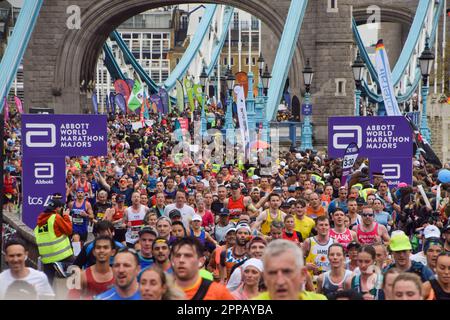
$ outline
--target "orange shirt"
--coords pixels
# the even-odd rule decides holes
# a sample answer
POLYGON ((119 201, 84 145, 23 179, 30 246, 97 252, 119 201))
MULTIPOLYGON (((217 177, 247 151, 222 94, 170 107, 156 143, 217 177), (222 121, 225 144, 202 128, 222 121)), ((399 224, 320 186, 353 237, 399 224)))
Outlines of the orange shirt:
MULTIPOLYGON (((234 298, 231 294, 226 287, 214 281, 210 286, 203 300, 234 300, 234 298)), ((202 279, 203 278, 199 276, 197 281, 192 287, 183 289, 186 295, 186 299, 191 300, 197 292, 200 286, 202 279)))
POLYGON ((320 216, 326 216, 327 214, 324 208, 325 207, 320 206, 318 210, 314 210, 312 207, 308 206, 307 209, 306 213, 308 217, 315 219, 320 216))

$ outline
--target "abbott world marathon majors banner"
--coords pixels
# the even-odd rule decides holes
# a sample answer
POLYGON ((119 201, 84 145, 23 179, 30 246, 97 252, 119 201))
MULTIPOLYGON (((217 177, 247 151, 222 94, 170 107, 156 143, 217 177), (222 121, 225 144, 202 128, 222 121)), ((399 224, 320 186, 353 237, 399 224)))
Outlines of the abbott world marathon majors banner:
POLYGON ((94 156, 107 155, 107 115, 64 115, 42 114, 23 114, 22 119, 23 181, 23 200, 22 221, 32 229, 36 226, 38 216, 44 209, 53 194, 58 193, 65 195, 65 156, 94 156))
POLYGON ((412 161, 411 157, 386 157, 384 158, 373 158, 369 160, 370 176, 373 177, 373 173, 382 173, 384 179, 388 184, 390 188, 397 187, 399 183, 407 183, 408 185, 412 185, 412 161))
POLYGON ((351 143, 356 143, 359 149, 359 156, 367 158, 376 157, 381 157, 384 155, 402 157, 400 156, 412 157, 413 147, 413 132, 407 120, 402 116, 380 116, 378 117, 330 117, 328 120, 328 152, 330 157, 336 158, 343 157, 347 146, 351 143))

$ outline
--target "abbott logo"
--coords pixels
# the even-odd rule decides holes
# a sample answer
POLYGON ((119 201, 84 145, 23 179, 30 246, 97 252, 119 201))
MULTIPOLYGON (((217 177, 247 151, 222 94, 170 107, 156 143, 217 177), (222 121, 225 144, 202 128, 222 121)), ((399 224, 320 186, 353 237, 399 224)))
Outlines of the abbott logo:
POLYGON ((54 177, 54 164, 52 163, 35 163, 34 176, 38 179, 50 179, 54 177))
POLYGON ((52 124, 29 123, 25 124, 25 128, 30 128, 36 130, 28 130, 25 137, 26 145, 31 148, 53 147, 56 146, 56 125, 52 124), (32 142, 32 137, 39 137, 48 137, 50 141, 44 142, 32 142))
POLYGON ((400 177, 400 165, 398 164, 384 164, 383 163, 381 172, 383 173, 385 179, 399 179, 400 177))
POLYGON ((358 148, 362 148, 362 130, 361 126, 355 125, 333 125, 333 147, 336 149, 346 149, 350 142, 356 142, 358 148), (345 138, 345 142, 341 141, 345 138))

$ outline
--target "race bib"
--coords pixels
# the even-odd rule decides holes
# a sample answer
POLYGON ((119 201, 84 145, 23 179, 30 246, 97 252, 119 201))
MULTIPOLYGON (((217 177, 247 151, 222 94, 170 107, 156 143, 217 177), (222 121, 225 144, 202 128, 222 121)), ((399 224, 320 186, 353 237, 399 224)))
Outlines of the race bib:
POLYGON ((104 218, 105 214, 104 212, 98 212, 97 215, 97 219, 99 219, 100 220, 104 218))
POLYGON ((84 221, 82 217, 74 217, 72 221, 74 224, 80 225, 84 223, 84 221))

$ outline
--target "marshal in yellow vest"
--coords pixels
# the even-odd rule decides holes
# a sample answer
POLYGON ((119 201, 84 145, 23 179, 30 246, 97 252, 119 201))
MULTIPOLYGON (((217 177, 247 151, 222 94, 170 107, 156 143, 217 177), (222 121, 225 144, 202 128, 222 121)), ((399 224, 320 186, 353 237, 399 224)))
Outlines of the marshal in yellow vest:
POLYGON ((40 227, 38 225, 34 230, 36 241, 38 246, 39 254, 43 263, 46 264, 61 261, 73 255, 73 251, 68 236, 64 235, 57 237, 54 231, 54 225, 56 217, 56 214, 51 215, 46 224, 40 227))

